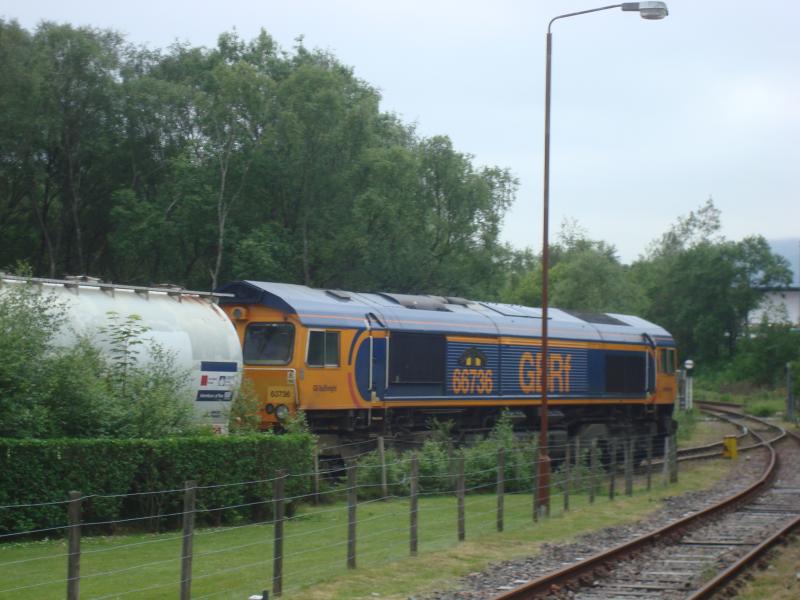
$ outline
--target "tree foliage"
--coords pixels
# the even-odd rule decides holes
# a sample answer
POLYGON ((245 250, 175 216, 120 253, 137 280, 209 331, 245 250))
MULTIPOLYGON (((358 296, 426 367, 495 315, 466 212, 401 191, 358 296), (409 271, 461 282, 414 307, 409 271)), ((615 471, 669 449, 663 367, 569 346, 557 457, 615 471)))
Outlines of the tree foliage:
POLYGON ((646 317, 670 330, 679 340, 684 355, 710 362, 718 361, 733 356, 738 340, 746 330, 748 313, 757 307, 763 295, 763 287, 789 284, 791 274, 786 260, 772 253, 766 240, 760 236, 751 236, 737 242, 726 240, 719 235, 720 213, 710 198, 701 209, 681 219, 651 247, 648 254, 633 265, 632 275, 647 297, 649 304, 644 313, 646 317))
MULTIPOLYGON (((276 280, 322 287, 451 295, 532 305, 541 304, 541 257, 530 250, 515 250, 498 242, 502 221, 517 191, 517 179, 505 168, 475 165, 474 157, 455 148, 447 135, 420 136, 413 126, 380 109, 381 94, 328 51, 307 49, 301 40, 290 50, 281 49, 265 30, 250 41, 225 32, 211 49, 179 43, 161 51, 132 46, 117 32, 44 22, 30 32, 14 21, 0 20, 0 221, 4 242, 0 249, 0 266, 26 261, 37 275, 89 274, 129 284, 175 283, 202 290, 232 279, 276 280)), ((720 236, 721 214, 712 200, 679 219, 632 266, 622 265, 612 244, 592 238, 569 222, 551 249, 550 304, 585 311, 635 313, 663 326, 676 336, 683 355, 711 363, 730 359, 747 330, 747 314, 761 301, 762 287, 788 284, 788 267, 758 235, 734 242, 720 236)), ((25 341, 9 322, 9 340, 18 340, 21 352, 0 367, 0 383, 27 408, 8 417, 20 431, 35 431, 45 409, 42 384, 9 376, 47 351, 47 330, 35 332, 25 341)), ((47 355, 63 370, 62 379, 46 384, 68 396, 65 382, 75 377, 96 382, 97 361, 91 346, 81 346, 68 356, 47 355)), ((89 386, 73 402, 91 407, 106 390, 89 386)), ((54 431, 98 429, 89 421, 56 427, 54 431)))
POLYGON ((496 264, 500 223, 516 189, 516 181, 505 169, 474 166, 472 157, 457 151, 446 136, 423 138, 394 116, 379 111, 380 94, 328 52, 307 49, 300 40, 291 52, 280 49, 265 31, 249 42, 224 32, 213 49, 177 44, 161 52, 132 47, 116 32, 44 23, 30 33, 13 21, 0 21, 3 90, 0 94, 0 216, 6 243, 0 251, 0 265, 27 259, 37 275, 56 276, 80 273, 128 283, 174 282, 193 288, 209 288, 232 278, 275 279, 311 285, 493 296, 504 278, 496 264))
POLYGON ((784 381, 786 365, 791 362, 800 360, 800 333, 793 329, 789 323, 783 322, 774 323, 764 320, 752 329, 738 344, 737 353, 726 369, 725 379, 736 381, 748 381, 758 386, 773 387, 781 385, 784 381))
MULTIPOLYGON (((550 247, 549 302, 554 307, 592 312, 612 312, 634 314, 640 314, 646 301, 641 291, 629 277, 629 268, 620 262, 613 245, 589 238, 587 232, 575 221, 568 220, 563 223, 556 242, 550 247)), ((541 304, 541 259, 529 252, 518 253, 507 251, 507 282, 503 294, 503 299, 513 303, 535 306, 541 304)))

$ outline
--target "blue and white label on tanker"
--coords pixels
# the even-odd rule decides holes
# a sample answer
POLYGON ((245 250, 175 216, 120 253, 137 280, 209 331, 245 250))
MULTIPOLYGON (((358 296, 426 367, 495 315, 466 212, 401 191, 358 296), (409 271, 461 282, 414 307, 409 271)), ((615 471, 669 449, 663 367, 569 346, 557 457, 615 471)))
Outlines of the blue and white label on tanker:
POLYGON ((196 399, 198 401, 231 401, 233 396, 234 389, 238 383, 238 366, 236 362, 228 362, 202 361, 199 375, 200 379, 196 399))

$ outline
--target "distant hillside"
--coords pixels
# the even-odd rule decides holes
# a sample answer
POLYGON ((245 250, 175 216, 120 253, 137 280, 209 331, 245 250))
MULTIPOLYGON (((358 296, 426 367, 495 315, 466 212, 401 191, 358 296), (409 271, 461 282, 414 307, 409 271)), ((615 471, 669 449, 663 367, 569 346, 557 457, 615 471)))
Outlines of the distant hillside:
POLYGON ((773 252, 782 256, 788 260, 794 273, 792 286, 800 286, 800 238, 784 238, 786 239, 767 240, 772 248, 773 252))

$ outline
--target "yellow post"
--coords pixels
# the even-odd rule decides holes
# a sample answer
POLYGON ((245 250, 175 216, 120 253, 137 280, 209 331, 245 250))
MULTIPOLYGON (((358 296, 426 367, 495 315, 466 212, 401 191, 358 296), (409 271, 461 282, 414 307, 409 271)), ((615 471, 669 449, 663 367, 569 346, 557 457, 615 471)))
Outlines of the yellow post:
POLYGON ((723 457, 733 459, 737 458, 738 454, 738 443, 737 436, 729 435, 724 437, 724 446, 723 457))

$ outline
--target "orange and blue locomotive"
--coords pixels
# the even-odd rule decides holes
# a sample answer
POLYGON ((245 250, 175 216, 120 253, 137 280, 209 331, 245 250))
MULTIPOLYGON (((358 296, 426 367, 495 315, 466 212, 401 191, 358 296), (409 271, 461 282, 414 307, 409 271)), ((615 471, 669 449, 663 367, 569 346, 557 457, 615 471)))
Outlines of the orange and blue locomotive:
MULTIPOLYGON (((535 428, 541 399, 541 311, 535 308, 441 296, 346 292, 279 283, 236 281, 223 286, 221 304, 235 326, 243 346, 244 370, 260 399, 263 427, 275 426, 298 410, 303 410, 314 432, 354 438, 426 429, 432 419, 449 420, 458 432, 488 429, 505 409, 535 428)), ((676 391, 676 350, 672 336, 661 327, 634 316, 551 309, 549 324, 549 416, 554 435, 604 437, 621 433, 664 435, 672 432, 672 414, 676 391)))

